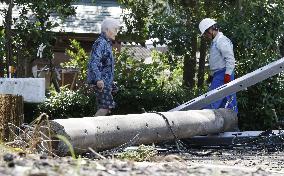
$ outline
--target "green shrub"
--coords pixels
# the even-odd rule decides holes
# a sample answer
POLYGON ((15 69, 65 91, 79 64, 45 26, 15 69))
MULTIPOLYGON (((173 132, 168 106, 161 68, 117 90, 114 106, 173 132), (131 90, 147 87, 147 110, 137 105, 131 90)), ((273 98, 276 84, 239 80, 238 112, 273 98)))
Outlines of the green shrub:
POLYGON ((181 103, 183 103, 193 98, 194 96, 194 92, 182 87, 179 90, 173 91, 158 90, 132 89, 128 90, 128 89, 119 92, 115 98, 116 104, 117 102, 117 107, 115 108, 113 113, 116 114, 123 114, 140 113, 154 111, 160 112, 164 112, 169 110, 177 106, 181 103))
POLYGON ((172 57, 166 54, 154 50, 151 54, 151 59, 134 58, 129 54, 127 48, 120 53, 118 55, 117 53, 115 79, 118 83, 120 91, 115 98, 117 106, 113 113, 118 114, 141 113, 145 111, 167 111, 175 107, 179 104, 189 100, 196 95, 196 90, 190 90, 182 86, 182 63, 177 59, 174 63, 172 57))
POLYGON ((241 129, 248 130, 264 130, 270 128, 276 129, 276 120, 272 109, 275 109, 278 117, 279 118, 283 117, 284 113, 283 105, 284 103, 284 90, 281 90, 276 76, 249 88, 245 91, 238 92, 238 101, 240 125, 241 129))
POLYGON ((95 98, 95 94, 90 90, 87 88, 82 88, 78 90, 74 91, 70 90, 69 89, 65 87, 61 87, 61 89, 60 93, 57 92, 53 90, 50 92, 50 96, 46 99, 46 101, 38 106, 38 111, 47 113, 52 119, 57 118, 64 118, 79 117, 90 116, 94 114, 96 110, 95 98))
POLYGON ((115 81, 117 81, 121 89, 130 89, 157 90, 174 91, 178 89, 182 84, 182 64, 177 58, 177 62, 169 62, 171 56, 156 51, 152 51, 151 58, 146 59, 138 58, 134 58, 129 54, 127 48, 120 53, 117 53, 116 59, 115 72, 115 81))
POLYGON ((70 48, 66 49, 66 54, 71 58, 70 61, 62 63, 61 66, 64 68, 69 68, 78 69, 80 70, 79 79, 79 80, 83 81, 86 79, 87 73, 88 54, 85 51, 81 46, 79 42, 74 39, 72 40, 70 40, 71 46, 70 44, 70 48))

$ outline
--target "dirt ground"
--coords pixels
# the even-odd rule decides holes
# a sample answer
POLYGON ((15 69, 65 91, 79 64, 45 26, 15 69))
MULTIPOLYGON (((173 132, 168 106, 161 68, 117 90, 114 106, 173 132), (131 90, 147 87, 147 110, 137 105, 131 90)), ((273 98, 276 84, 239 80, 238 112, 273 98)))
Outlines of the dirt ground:
POLYGON ((218 150, 194 150, 194 152, 202 153, 211 152, 208 156, 199 156, 187 153, 177 154, 160 153, 159 155, 152 158, 151 162, 145 162, 123 161, 111 157, 107 159, 89 159, 85 158, 75 159, 68 157, 55 158, 44 155, 36 154, 28 154, 21 152, 17 152, 1 147, 0 175, 27 176, 56 176, 60 175, 65 176, 76 175, 80 176, 89 175, 98 175, 102 176, 109 175, 125 176, 140 175, 149 175, 154 176, 158 175, 175 176, 181 175, 198 176, 254 176, 269 176, 284 175, 284 152, 276 152, 270 153, 263 151, 246 151, 222 149, 218 150))

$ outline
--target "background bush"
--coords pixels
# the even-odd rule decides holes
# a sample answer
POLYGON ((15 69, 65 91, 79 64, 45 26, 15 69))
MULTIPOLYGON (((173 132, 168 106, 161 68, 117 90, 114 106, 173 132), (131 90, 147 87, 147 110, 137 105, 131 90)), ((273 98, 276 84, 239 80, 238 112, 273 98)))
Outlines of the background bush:
POLYGON ((56 90, 51 90, 49 96, 44 103, 40 104, 37 109, 36 114, 43 113, 43 112, 48 114, 49 115, 51 119, 70 118, 82 117, 87 116, 92 116, 94 115, 96 110, 96 106, 95 95, 94 95, 92 90, 85 87, 79 89, 74 91, 70 90, 69 89, 65 87, 61 87, 61 91, 59 92, 54 91, 56 90))

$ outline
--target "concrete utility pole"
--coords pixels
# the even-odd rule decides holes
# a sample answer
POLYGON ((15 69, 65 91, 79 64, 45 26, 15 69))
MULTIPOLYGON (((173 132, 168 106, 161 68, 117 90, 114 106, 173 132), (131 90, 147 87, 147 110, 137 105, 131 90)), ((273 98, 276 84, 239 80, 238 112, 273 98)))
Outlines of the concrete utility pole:
MULTIPOLYGON (((72 145, 77 155, 78 154, 87 152, 89 147, 90 147, 96 151, 100 151, 117 147, 128 142, 138 134, 138 141, 134 144, 148 144, 162 142, 160 141, 174 140, 175 136, 179 139, 192 137, 198 135, 202 135, 227 131, 233 131, 237 126, 237 114, 229 109, 220 109, 216 110, 196 110, 172 112, 152 113, 120 115, 93 117, 76 118, 51 120, 51 131, 53 134, 62 135, 66 137, 72 145)), ((53 151, 58 155, 63 156, 68 154, 69 149, 63 141, 52 143, 53 151)))

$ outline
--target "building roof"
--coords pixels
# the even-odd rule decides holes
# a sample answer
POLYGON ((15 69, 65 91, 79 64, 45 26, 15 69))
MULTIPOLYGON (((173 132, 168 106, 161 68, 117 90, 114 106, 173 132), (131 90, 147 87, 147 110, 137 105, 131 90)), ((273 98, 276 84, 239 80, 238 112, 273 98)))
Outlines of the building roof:
POLYGON ((127 49, 127 53, 131 55, 133 58, 141 60, 141 59, 145 59, 151 57, 151 52, 154 50, 164 53, 167 51, 167 47, 166 46, 150 47, 148 46, 144 47, 140 45, 133 44, 129 44, 123 44, 122 46, 122 50, 127 49))
POLYGON ((127 49, 127 53, 133 57, 134 58, 139 60, 144 59, 148 57, 151 57, 151 50, 145 47, 143 47, 139 45, 123 45, 122 47, 122 51, 123 50, 127 49))
POLYGON ((52 18, 58 22, 61 25, 53 30, 57 32, 61 31, 79 33, 100 33, 101 22, 106 18, 111 17, 116 19, 120 19, 120 17, 122 14, 122 9, 116 0, 95 0, 95 4, 89 3, 82 3, 74 5, 76 8, 76 15, 71 17, 68 17, 62 24, 61 22, 57 16, 53 16, 52 18))
MULTIPOLYGON (((54 32, 59 32, 59 31, 63 32, 86 33, 100 33, 100 29, 101 23, 105 18, 111 17, 119 20, 122 13, 122 9, 116 0, 96 0, 95 3, 91 3, 92 0, 81 0, 81 2, 73 5, 76 9, 76 15, 69 17, 63 22, 59 19, 58 15, 54 14, 50 17, 51 21, 58 22, 59 26, 53 29, 54 32)), ((13 18, 17 18, 19 15, 19 7, 13 7, 13 18)), ((0 3, 0 9, 6 9, 7 5, 0 3)), ((4 17, 0 15, 0 25, 4 24, 3 23, 4 17)), ((32 13, 28 14, 32 17, 32 13)))

